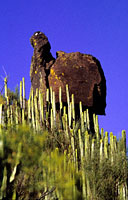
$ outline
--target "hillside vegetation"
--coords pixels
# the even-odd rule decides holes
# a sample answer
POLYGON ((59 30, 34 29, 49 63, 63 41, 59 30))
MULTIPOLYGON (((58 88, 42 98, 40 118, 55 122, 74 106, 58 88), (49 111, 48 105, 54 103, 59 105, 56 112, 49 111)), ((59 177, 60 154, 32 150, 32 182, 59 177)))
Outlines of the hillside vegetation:
POLYGON ((35 97, 32 90, 28 100, 25 99, 25 84, 24 77, 20 84, 20 91, 12 92, 7 88, 7 82, 5 79, 5 93, 0 98, 0 199, 25 200, 31 199, 32 200, 58 200, 126 200, 128 197, 127 185, 128 177, 128 166, 126 156, 126 132, 122 130, 122 137, 118 140, 112 133, 104 132, 103 127, 100 131, 97 116, 93 115, 94 133, 92 134, 90 126, 89 114, 88 110, 82 110, 82 103, 79 104, 80 115, 79 119, 76 119, 74 101, 74 95, 70 100, 69 95, 68 86, 66 86, 67 96, 67 102, 68 108, 66 109, 61 100, 61 87, 59 91, 60 101, 60 106, 59 111, 56 111, 55 98, 55 94, 52 88, 47 89, 46 101, 48 106, 45 109, 43 95, 37 90, 35 97))

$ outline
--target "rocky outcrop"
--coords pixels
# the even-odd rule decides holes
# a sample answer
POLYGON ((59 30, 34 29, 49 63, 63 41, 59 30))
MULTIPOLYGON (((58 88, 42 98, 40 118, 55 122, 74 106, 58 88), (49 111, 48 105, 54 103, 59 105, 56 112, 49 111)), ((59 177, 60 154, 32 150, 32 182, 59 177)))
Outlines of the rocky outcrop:
POLYGON ((41 90, 45 97, 47 87, 48 89, 49 87, 48 77, 50 72, 50 68, 53 64, 55 60, 50 52, 51 47, 47 37, 42 33, 38 31, 39 32, 35 32, 33 36, 32 36, 30 40, 31 44, 32 45, 34 49, 34 53, 33 54, 31 63, 30 74, 31 82, 34 93, 36 92, 36 88, 38 88, 41 90))
POLYGON ((30 74, 32 86, 34 93, 37 87, 45 94, 47 88, 52 87, 55 92, 56 96, 56 103, 60 102, 59 101, 59 88, 61 85, 62 91, 62 100, 65 104, 67 102, 66 93, 66 84, 68 84, 69 88, 70 95, 74 93, 75 101, 75 105, 77 106, 81 100, 83 105, 83 106, 90 109, 94 113, 98 114, 103 115, 105 114, 106 100, 106 82, 104 74, 101 66, 99 61, 94 57, 90 55, 79 53, 81 52, 70 53, 66 53, 62 51, 58 51, 56 61, 52 56, 50 52, 51 47, 47 37, 41 32, 36 32, 30 39, 31 43, 34 48, 34 53, 32 59, 30 74))

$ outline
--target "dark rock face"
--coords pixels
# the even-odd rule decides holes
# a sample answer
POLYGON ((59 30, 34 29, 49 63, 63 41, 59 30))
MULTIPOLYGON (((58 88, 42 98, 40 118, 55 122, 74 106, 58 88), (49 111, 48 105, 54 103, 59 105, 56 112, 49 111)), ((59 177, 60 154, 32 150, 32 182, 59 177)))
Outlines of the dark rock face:
POLYGON ((46 92, 46 89, 49 88, 48 77, 50 72, 50 68, 53 64, 55 60, 51 54, 50 51, 51 47, 47 37, 42 33, 38 31, 39 32, 35 32, 33 36, 31 37, 30 41, 32 45, 34 48, 34 52, 32 57, 30 73, 30 75, 33 91, 34 89, 34 93, 36 92, 36 88, 38 88, 42 91, 45 96, 46 92))
POLYGON ((62 101, 66 103, 67 102, 66 93, 66 84, 68 84, 69 88, 70 95, 74 93, 75 103, 77 106, 81 100, 84 108, 89 108, 92 112, 98 114, 103 115, 105 114, 106 100, 106 82, 104 74, 101 66, 99 61, 94 57, 90 55, 84 54, 78 52, 72 53, 66 53, 62 51, 58 51, 56 61, 52 56, 50 52, 50 44, 47 37, 41 32, 36 32, 30 39, 31 43, 34 48, 34 53, 32 59, 30 74, 32 86, 34 93, 37 87, 45 94, 47 88, 52 87, 55 92, 56 96, 56 103, 60 102, 59 101, 59 88, 61 85, 62 91, 62 101))
POLYGON ((106 85, 105 80, 102 69, 98 60, 93 57, 90 55, 83 54, 78 52, 72 53, 57 52, 57 56, 58 56, 54 64, 52 65, 48 79, 49 81, 49 85, 52 86, 54 92, 55 90, 56 98, 56 102, 59 102, 59 87, 61 86, 63 92, 62 95, 62 101, 66 103, 66 92, 65 87, 67 83, 69 86, 69 90, 70 94, 74 94, 75 100, 75 104, 79 104, 80 100, 84 106, 87 107, 91 108, 91 110, 97 114, 105 114, 105 108, 106 104, 105 100, 106 96, 106 85))

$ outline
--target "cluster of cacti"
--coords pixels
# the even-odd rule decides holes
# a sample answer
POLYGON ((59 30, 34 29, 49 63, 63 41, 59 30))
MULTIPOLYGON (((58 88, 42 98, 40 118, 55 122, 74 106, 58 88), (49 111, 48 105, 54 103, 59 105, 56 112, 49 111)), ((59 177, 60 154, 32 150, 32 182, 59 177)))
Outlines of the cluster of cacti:
MULTIPOLYGON (((66 86, 67 102, 67 108, 63 105, 61 87, 59 90, 59 111, 56 110, 55 93, 51 88, 47 89, 46 100, 43 98, 43 94, 37 89, 35 97, 32 89, 31 91, 29 99, 25 101, 25 84, 24 79, 20 84, 20 101, 15 103, 15 105, 10 105, 7 90, 7 82, 5 79, 5 91, 6 105, 0 105, 0 154, 3 158, 4 147, 2 130, 10 126, 10 125, 27 124, 34 129, 37 133, 40 131, 48 130, 52 133, 57 131, 60 136, 62 131, 68 142, 63 149, 56 147, 47 157, 47 162, 50 164, 43 168, 43 176, 45 180, 45 184, 44 193, 47 194, 44 198, 49 200, 47 188, 51 188, 59 199, 63 199, 63 188, 59 188, 59 184, 55 183, 57 181, 56 177, 59 177, 58 182, 62 180, 67 171, 69 172, 68 183, 71 183, 70 188, 72 192, 72 199, 80 198, 78 186, 76 176, 79 176, 79 184, 81 188, 81 199, 100 199, 97 190, 101 187, 96 185, 97 179, 97 172, 101 175, 99 179, 100 182, 104 174, 104 166, 107 162, 113 170, 114 165, 119 165, 122 178, 117 177, 113 177, 114 181, 113 182, 114 192, 118 199, 127 199, 127 185, 126 180, 127 176, 126 165, 126 135, 125 131, 122 131, 122 138, 118 141, 111 131, 110 136, 110 143, 107 131, 105 134, 103 129, 99 130, 98 118, 94 113, 93 118, 95 135, 90 133, 89 110, 83 111, 82 108, 82 102, 79 103, 80 119, 76 121, 74 98, 73 93, 70 100, 68 85, 66 86), (57 160, 60 151, 63 158, 58 165, 57 160), (48 179, 51 174, 50 185, 48 179), (119 163, 120 160, 123 163, 119 163)), ((14 181, 20 160, 21 147, 24 143, 19 143, 17 153, 15 164, 9 179, 10 183, 14 181)), ((7 172, 6 166, 3 171, 3 179, 0 186, 0 195, 5 198, 6 194, 7 172)), ((13 193, 13 199, 16 199, 16 188, 13 193)), ((67 200, 71 198, 66 197, 67 200)))

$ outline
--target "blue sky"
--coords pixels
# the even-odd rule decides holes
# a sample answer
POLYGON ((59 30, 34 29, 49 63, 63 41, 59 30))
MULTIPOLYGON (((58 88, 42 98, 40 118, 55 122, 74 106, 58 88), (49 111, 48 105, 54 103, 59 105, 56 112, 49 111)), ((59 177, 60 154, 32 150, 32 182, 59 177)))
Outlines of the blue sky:
MULTIPOLYGON (((33 49, 30 44, 29 40, 33 33, 38 30, 44 32, 48 37, 51 44, 51 51, 54 57, 56 56, 56 51, 61 50, 68 52, 72 52, 79 51, 83 53, 91 54, 100 60, 107 82, 107 99, 106 116, 99 116, 100 128, 103 127, 105 131, 112 132, 119 137, 123 128, 128 132, 128 85, 128 66, 127 62, 128 56, 128 0, 101 0, 66 0, 62 1, 58 0, 52 1, 54 0, 6 0, 0 2, 0 75, 4 76, 3 65, 9 76, 8 86, 13 90, 23 77, 25 76, 27 96, 28 98, 31 84, 29 75, 32 53, 33 55, 33 49)), ((0 86, 3 87, 3 80, 0 78, 0 86)))

